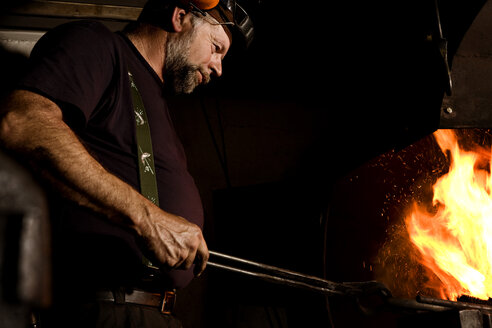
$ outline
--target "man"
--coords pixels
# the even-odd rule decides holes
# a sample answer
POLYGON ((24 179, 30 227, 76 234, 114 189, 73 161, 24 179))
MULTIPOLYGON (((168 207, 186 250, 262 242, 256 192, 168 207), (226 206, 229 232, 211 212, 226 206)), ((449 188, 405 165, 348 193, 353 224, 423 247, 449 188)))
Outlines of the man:
POLYGON ((186 168, 186 159, 168 113, 165 96, 169 88, 178 93, 188 93, 222 74, 222 61, 231 46, 231 31, 234 21, 233 13, 225 5, 205 1, 149 0, 137 23, 129 25, 123 33, 113 33, 101 24, 93 21, 82 21, 65 24, 50 31, 38 42, 31 55, 28 72, 6 102, 0 128, 0 137, 5 148, 31 166, 49 192, 52 215, 54 262, 54 310, 41 318, 46 326, 103 326, 114 327, 131 325, 169 327, 180 326, 179 321, 167 313, 172 312, 173 290, 187 285, 194 275, 202 274, 208 259, 208 249, 201 231, 203 216, 199 193, 186 168), (136 130, 143 124, 149 127, 152 152, 140 152, 141 144, 136 130), (144 185, 142 175, 152 172, 159 197, 142 196, 144 185), (157 264, 161 271, 151 270, 157 264), (140 161, 146 165, 140 169, 140 161))

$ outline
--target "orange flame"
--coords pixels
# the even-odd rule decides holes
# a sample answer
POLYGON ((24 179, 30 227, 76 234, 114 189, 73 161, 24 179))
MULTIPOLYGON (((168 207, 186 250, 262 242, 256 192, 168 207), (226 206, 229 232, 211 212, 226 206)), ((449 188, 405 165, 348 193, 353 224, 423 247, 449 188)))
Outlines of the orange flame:
POLYGON ((478 152, 466 151, 460 148, 456 136, 452 130, 438 130, 433 134, 443 153, 448 155, 451 161, 448 173, 440 177, 433 187, 433 210, 429 212, 426 208, 415 203, 411 212, 405 220, 410 239, 421 255, 421 263, 431 270, 439 279, 441 283, 438 287, 442 298, 455 300, 461 295, 469 295, 482 299, 487 299, 492 296, 492 179, 490 173, 490 152, 478 152), (481 165, 485 158, 488 162, 488 168, 481 165))

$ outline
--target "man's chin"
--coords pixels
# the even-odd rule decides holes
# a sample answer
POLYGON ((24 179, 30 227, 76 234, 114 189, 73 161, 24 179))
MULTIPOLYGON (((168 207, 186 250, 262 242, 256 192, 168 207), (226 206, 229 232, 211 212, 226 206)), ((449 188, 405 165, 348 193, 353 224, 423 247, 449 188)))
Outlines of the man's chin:
POLYGON ((189 70, 187 73, 181 76, 175 76, 165 79, 164 87, 169 90, 178 95, 181 94, 190 94, 196 89, 204 86, 208 84, 211 80, 209 75, 198 70, 194 71, 189 70))
POLYGON ((190 94, 196 89, 198 85, 195 83, 190 83, 182 84, 184 83, 172 84, 166 84, 165 82, 164 86, 164 90, 165 90, 176 95, 190 94))

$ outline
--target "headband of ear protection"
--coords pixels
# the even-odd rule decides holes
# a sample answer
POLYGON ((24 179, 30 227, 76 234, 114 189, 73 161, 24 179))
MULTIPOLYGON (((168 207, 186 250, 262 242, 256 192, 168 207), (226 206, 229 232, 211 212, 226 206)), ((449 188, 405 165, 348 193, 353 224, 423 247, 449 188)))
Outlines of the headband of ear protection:
POLYGON ((217 12, 211 15, 218 19, 224 27, 228 28, 236 34, 234 35, 239 35, 244 42, 244 44, 247 48, 251 43, 254 36, 254 29, 252 20, 244 9, 238 4, 236 0, 180 0, 184 5, 193 8, 192 10, 199 11, 203 16, 208 10, 211 14, 213 10, 217 12), (217 17, 218 14, 221 18, 217 17))

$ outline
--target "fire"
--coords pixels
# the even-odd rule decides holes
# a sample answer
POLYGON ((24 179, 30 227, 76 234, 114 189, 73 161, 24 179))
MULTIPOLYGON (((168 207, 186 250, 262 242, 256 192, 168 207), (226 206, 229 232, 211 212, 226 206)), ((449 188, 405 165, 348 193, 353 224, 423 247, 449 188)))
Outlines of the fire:
POLYGON ((466 151, 459 147, 457 138, 452 130, 438 130, 433 134, 443 153, 447 155, 450 161, 449 171, 438 179, 433 187, 432 209, 414 203, 410 214, 406 217, 405 222, 410 239, 421 255, 420 261, 437 276, 441 284, 438 288, 442 298, 455 300, 461 295, 469 295, 482 299, 487 299, 492 296, 492 183, 490 157, 490 151, 466 151))

